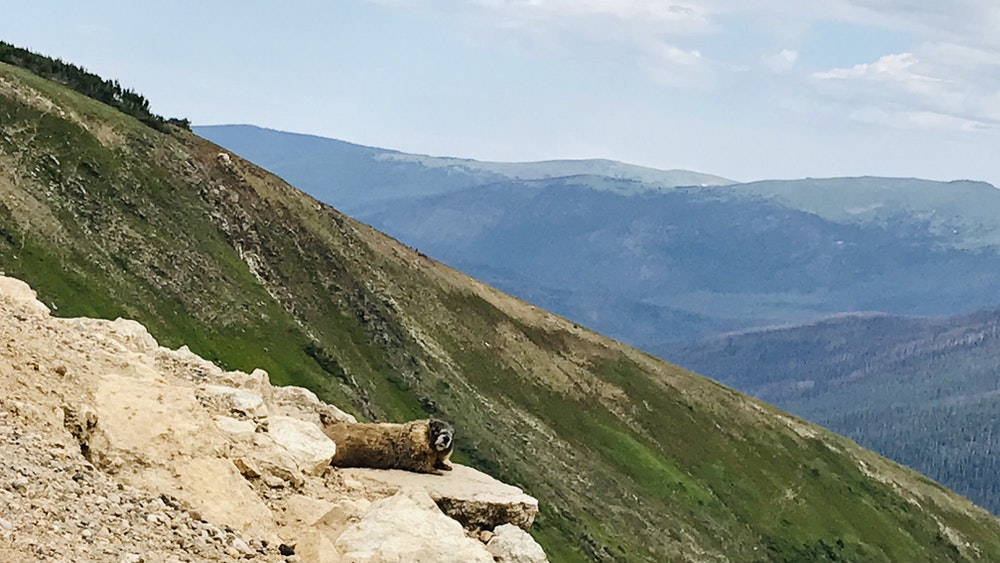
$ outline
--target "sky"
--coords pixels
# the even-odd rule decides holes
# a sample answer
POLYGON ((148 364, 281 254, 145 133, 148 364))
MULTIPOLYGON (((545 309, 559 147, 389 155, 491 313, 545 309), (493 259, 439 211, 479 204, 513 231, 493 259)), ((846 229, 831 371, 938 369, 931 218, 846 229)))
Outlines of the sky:
POLYGON ((738 180, 868 175, 983 180, 1000 187, 1000 3, 995 0, 700 0, 375 0, 158 2, 35 0, 5 3, 0 20, 0 40, 71 62, 144 94, 156 114, 190 119, 195 125, 242 123, 415 153, 503 161, 530 161, 563 158, 606 158, 664 169, 688 169, 738 180))

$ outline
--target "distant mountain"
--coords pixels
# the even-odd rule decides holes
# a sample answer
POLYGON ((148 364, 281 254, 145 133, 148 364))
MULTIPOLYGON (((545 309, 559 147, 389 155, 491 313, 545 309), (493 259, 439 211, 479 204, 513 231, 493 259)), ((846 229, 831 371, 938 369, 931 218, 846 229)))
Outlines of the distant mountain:
POLYGON ((877 225, 891 228, 892 224, 903 221, 922 229, 934 237, 937 244, 953 248, 996 251, 1000 244, 1000 191, 985 182, 961 180, 946 183, 909 178, 858 177, 854 178, 813 179, 785 181, 765 181, 742 184, 737 189, 742 194, 751 194, 843 224, 877 225))
POLYGON ((522 163, 505 163, 409 154, 391 150, 363 146, 327 138, 277 131, 249 125, 220 125, 192 127, 197 134, 265 167, 306 192, 354 216, 371 204, 450 193, 474 187, 512 180, 536 180, 574 176, 590 176, 628 180, 632 189, 655 190, 679 186, 726 185, 735 182, 721 177, 683 170, 664 171, 607 160, 562 160, 522 163))
POLYGON ((940 318, 906 318, 881 315, 849 315, 810 325, 740 333, 657 349, 658 354, 823 425, 931 476, 1000 515, 1000 381, 996 367, 1000 365, 1000 309, 991 309, 968 315, 940 318))
POLYGON ((945 314, 992 305, 1000 294, 1000 255, 990 251, 974 252, 950 247, 921 224, 902 216, 880 223, 840 223, 763 198, 732 195, 742 187, 686 188, 627 195, 612 186, 630 182, 604 180, 604 190, 590 189, 588 184, 574 177, 527 182, 507 182, 395 204, 370 205, 361 217, 374 226, 450 264, 595 329, 647 349, 662 342, 684 340, 703 334, 756 326, 804 322, 845 311, 884 311, 901 314, 945 314))
MULTIPOLYGON (((1000 520, 924 477, 809 423, 509 296, 422 255, 297 190, 262 169, 178 127, 157 131, 129 116, 19 68, 0 66, 0 270, 29 282, 60 316, 130 317, 143 323, 162 345, 184 345, 228 369, 266 368, 275 383, 305 385, 363 418, 398 421, 435 415, 456 426, 456 458, 526 490, 539 499, 540 511, 531 532, 554 562, 792 561, 995 561, 1000 559, 1000 520)), ((18 413, 44 413, 49 425, 62 425, 63 414, 14 394, 9 402, 18 413)), ((19 369, 47 369, 50 377, 74 378, 40 357, 19 369)), ((51 390, 34 389, 25 396, 61 403, 51 390)), ((196 368, 184 377, 200 378, 196 368)))
POLYGON ((877 311, 905 315, 955 314, 1000 303, 1000 255, 991 241, 1000 240, 1000 191, 985 183, 874 178, 780 181, 734 184, 720 177, 676 171, 662 172, 603 161, 503 164, 410 155, 319 138, 243 126, 195 127, 195 131, 272 170, 299 187, 429 255, 586 326, 651 351, 660 345, 732 330, 815 321, 845 311, 877 311))

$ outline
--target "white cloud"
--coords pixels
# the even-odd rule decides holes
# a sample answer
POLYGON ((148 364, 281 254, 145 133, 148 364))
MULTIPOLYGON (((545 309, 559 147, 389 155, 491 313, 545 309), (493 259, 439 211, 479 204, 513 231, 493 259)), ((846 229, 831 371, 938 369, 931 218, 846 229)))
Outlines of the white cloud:
POLYGON ((902 53, 885 55, 873 63, 861 63, 849 68, 837 68, 822 72, 815 72, 812 77, 822 80, 856 80, 889 81, 900 83, 908 87, 917 84, 928 82, 939 82, 943 80, 915 72, 920 62, 912 53, 902 53))
POLYGON ((783 49, 779 52, 764 57, 763 62, 766 68, 776 73, 781 73, 789 71, 794 67, 799 56, 798 51, 790 49, 783 49))
POLYGON ((610 17, 617 20, 665 26, 674 31, 700 32, 711 26, 707 13, 696 3, 688 4, 676 4, 659 0, 479 0, 478 5, 514 17, 534 19, 541 17, 566 18, 598 16, 610 17))
POLYGON ((874 18, 877 25, 912 31, 930 41, 956 40, 967 43, 999 46, 1000 42, 995 30, 1000 26, 1000 4, 993 0, 953 0, 946 2, 929 2, 922 0, 837 0, 833 4, 840 4, 855 17, 874 18))
POLYGON ((688 88, 704 88, 711 85, 715 71, 714 65, 703 57, 702 53, 697 50, 686 50, 675 45, 660 41, 648 41, 641 44, 644 55, 640 67, 657 83, 669 86, 688 88))
POLYGON ((662 44, 656 50, 661 59, 673 65, 690 66, 697 65, 704 59, 698 50, 684 50, 672 45, 662 44))
POLYGON ((967 132, 1000 129, 1000 58, 979 50, 970 51, 980 56, 970 57, 968 48, 951 45, 924 45, 919 54, 907 52, 886 55, 871 63, 861 63, 849 68, 836 68, 811 75, 819 91, 840 103, 853 107, 852 116, 866 122, 912 128, 967 132), (966 56, 955 57, 959 52, 966 56))
POLYGON ((708 89, 714 86, 770 93, 770 99, 811 96, 816 102, 842 106, 842 114, 866 106, 896 115, 903 107, 915 117, 907 122, 934 122, 945 126, 949 121, 919 116, 950 115, 960 130, 968 124, 1000 124, 1000 27, 1000 3, 995 0, 952 0, 944 4, 917 0, 831 0, 821 3, 777 0, 369 0, 457 20, 474 41, 492 41, 542 55, 570 58, 589 47, 590 57, 605 57, 603 64, 639 68, 657 84, 681 89, 708 89), (909 40, 899 51, 843 67, 814 70, 814 53, 807 48, 808 34, 816 24, 831 23, 849 24, 878 33, 882 29, 909 40), (768 75, 783 74, 782 81, 767 80, 768 75))
POLYGON ((478 0, 475 4, 483 13, 483 23, 502 27, 505 32, 519 34, 537 48, 565 56, 584 44, 598 45, 596 51, 606 54, 611 64, 633 66, 659 85, 685 89, 706 87, 713 82, 713 75, 722 67, 691 45, 692 38, 701 37, 718 31, 710 13, 701 2, 673 2, 658 0, 478 0))

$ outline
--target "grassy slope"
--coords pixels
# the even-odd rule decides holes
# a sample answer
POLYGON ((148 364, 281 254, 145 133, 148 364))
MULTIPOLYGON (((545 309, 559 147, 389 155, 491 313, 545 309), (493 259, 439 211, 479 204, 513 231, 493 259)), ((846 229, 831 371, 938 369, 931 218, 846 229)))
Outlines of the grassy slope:
POLYGON ((886 316, 856 316, 831 319, 818 324, 743 333, 663 350, 664 356, 850 437, 880 453, 917 469, 1000 515, 1000 462, 993 453, 1000 447, 1000 408, 996 369, 1000 353, 1000 311, 994 309, 963 316, 932 318, 906 318, 886 316))
POLYGON ((540 497, 542 512, 533 531, 554 561, 799 561, 995 560, 1000 557, 1000 522, 921 477, 834 436, 716 384, 597 335, 477 283, 316 202, 241 159, 218 159, 219 149, 183 131, 164 136, 108 108, 11 67, 0 65, 0 264, 6 273, 26 279, 63 315, 128 316, 143 321, 164 345, 187 345, 231 368, 265 367, 276 382, 308 385, 325 397, 370 418, 401 420, 433 412, 457 424, 461 458, 540 497))

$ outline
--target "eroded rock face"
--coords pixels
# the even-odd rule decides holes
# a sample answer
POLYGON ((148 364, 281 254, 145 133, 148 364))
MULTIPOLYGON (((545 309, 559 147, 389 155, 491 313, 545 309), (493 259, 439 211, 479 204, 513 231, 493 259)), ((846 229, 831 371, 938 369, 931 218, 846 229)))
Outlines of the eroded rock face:
POLYGON ((486 544, 486 548, 495 558, 497 562, 516 563, 542 563, 547 561, 544 551, 526 531, 512 524, 503 524, 495 528, 492 536, 486 544))
POLYGON ((358 563, 430 561, 441 563, 494 563, 493 557, 480 542, 466 536, 460 524, 441 513, 429 495, 420 489, 407 489, 374 503, 362 519, 341 534, 335 544, 346 560, 358 563))
POLYGON ((386 495, 409 490, 423 490, 430 496, 444 513, 453 518, 469 529, 492 529, 503 524, 510 523, 524 529, 529 529, 538 512, 538 501, 516 487, 501 482, 483 473, 468 467, 454 464, 452 472, 442 475, 429 475, 395 470, 345 469, 341 472, 356 488, 376 494, 386 495))
POLYGON ((336 445, 324 435, 317 426, 296 418, 285 416, 277 416, 271 418, 268 423, 268 434, 277 446, 289 454, 295 461, 298 470, 306 475, 319 476, 329 469, 330 464, 336 452, 336 445))
MULTIPOLYGON (((502 530, 505 523, 527 528, 537 512, 537 501, 517 490, 462 465, 443 476, 376 470, 330 468, 336 445, 320 431, 320 419, 351 421, 355 419, 301 387, 272 388, 265 372, 228 372, 185 349, 171 350, 159 346, 142 325, 129 320, 55 319, 23 282, 0 276, 0 507, 0 560, 177 561, 191 557, 205 561, 285 561, 291 551, 299 561, 336 562, 443 561, 495 561, 483 542, 468 536, 479 529, 502 530)), ((524 534, 507 541, 500 531, 492 537, 497 546, 525 545, 524 534)), ((498 561, 521 561, 518 549, 510 548, 498 561)))

